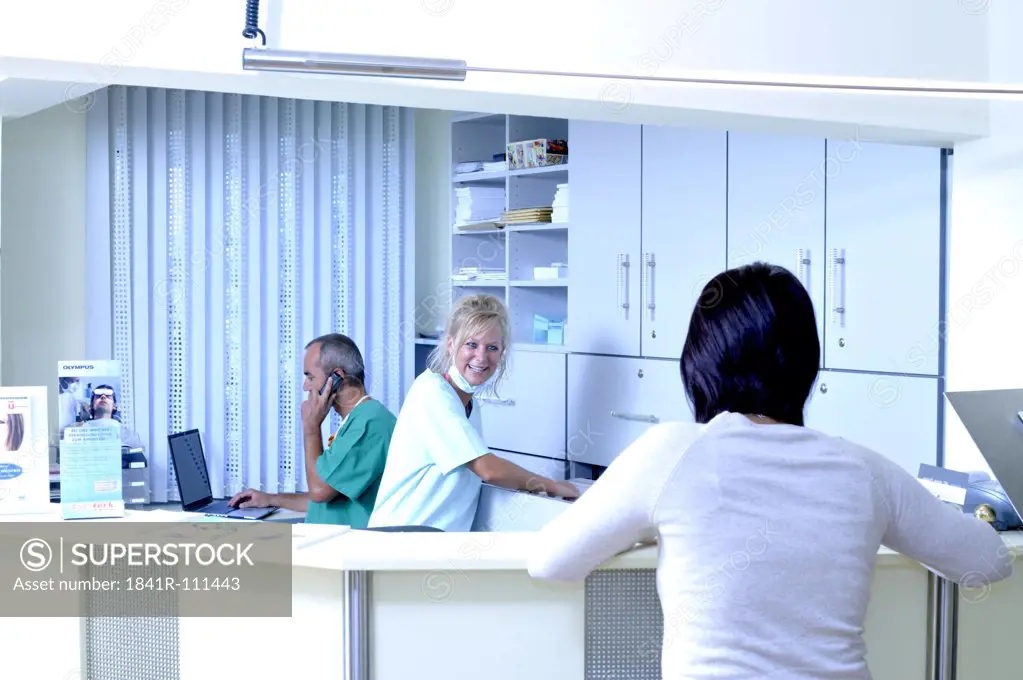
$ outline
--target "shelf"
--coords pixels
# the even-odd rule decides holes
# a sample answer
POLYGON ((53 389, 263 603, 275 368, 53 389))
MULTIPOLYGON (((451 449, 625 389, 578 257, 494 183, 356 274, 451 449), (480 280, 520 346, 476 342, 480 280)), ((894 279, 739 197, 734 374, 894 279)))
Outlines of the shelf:
POLYGON ((452 280, 452 285, 459 287, 470 287, 475 288, 479 287, 484 288, 503 288, 508 284, 506 279, 501 280, 470 280, 466 281, 460 280, 452 280))
POLYGON ((481 171, 455 174, 452 179, 453 183, 472 183, 481 184, 486 183, 499 185, 503 185, 508 175, 508 171, 503 170, 497 171, 481 171))
POLYGON ((524 176, 553 175, 563 174, 567 176, 569 167, 567 163, 566 164, 546 166, 533 168, 525 168, 508 171, 508 175, 512 177, 524 176))
POLYGON ((510 285, 514 287, 568 287, 568 278, 558 278, 560 279, 538 280, 516 280, 510 281, 510 285))
POLYGON ((542 352, 547 353, 567 354, 571 351, 567 345, 538 344, 536 343, 512 343, 511 348, 512 351, 542 352))
MULTIPOLYGON (((459 194, 474 193, 465 188, 493 188, 486 194, 504 194, 503 210, 514 210, 541 206, 552 207, 558 196, 558 186, 569 182, 570 165, 566 164, 532 168, 492 170, 451 174, 452 212, 450 246, 451 272, 456 273, 460 267, 494 268, 504 272, 500 280, 449 280, 452 304, 465 295, 489 294, 501 299, 508 311, 512 350, 566 355, 568 346, 532 342, 546 338, 546 334, 534 335, 533 327, 537 316, 555 321, 567 319, 569 278, 535 280, 533 276, 535 267, 568 262, 568 222, 531 222, 515 224, 496 224, 496 218, 480 219, 468 229, 455 227, 459 194), (504 236, 505 232, 515 232, 514 236, 504 236)), ((568 139, 568 121, 563 119, 508 115, 501 119, 489 113, 477 116, 460 111, 452 126, 452 164, 496 157, 502 151, 507 140, 568 139)), ((488 197, 487 203, 501 203, 488 197)))
POLYGON ((551 176, 559 180, 561 175, 567 178, 569 168, 568 164, 532 168, 526 168, 513 170, 483 171, 455 174, 452 179, 453 183, 481 183, 500 184, 508 177, 517 177, 528 176, 532 177, 545 176, 551 176))
POLYGON ((569 226, 567 222, 559 222, 557 223, 534 223, 487 227, 468 229, 453 227, 452 232, 457 235, 468 235, 513 232, 559 231, 567 230, 569 226))
POLYGON ((470 229, 461 228, 457 227, 453 227, 453 233, 457 235, 474 235, 479 234, 502 233, 507 230, 499 226, 477 227, 470 229))
POLYGON ((540 231, 548 231, 567 230, 569 225, 568 222, 550 222, 548 223, 536 223, 509 225, 504 226, 504 231, 515 232, 540 231))

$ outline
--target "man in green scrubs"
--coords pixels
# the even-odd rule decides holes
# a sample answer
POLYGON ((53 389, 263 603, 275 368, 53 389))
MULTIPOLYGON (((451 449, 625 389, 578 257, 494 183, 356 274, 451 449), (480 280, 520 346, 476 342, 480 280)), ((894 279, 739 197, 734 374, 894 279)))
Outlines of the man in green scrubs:
POLYGON ((271 494, 252 489, 240 492, 231 499, 230 505, 243 508, 275 506, 307 513, 306 523, 347 525, 354 529, 365 529, 374 506, 396 418, 385 406, 366 393, 364 366, 361 354, 352 339, 340 334, 329 334, 314 339, 307 345, 303 364, 305 379, 303 387, 309 394, 301 408, 308 492, 271 494), (321 426, 331 407, 342 416, 341 427, 328 439, 325 451, 323 446, 321 426))

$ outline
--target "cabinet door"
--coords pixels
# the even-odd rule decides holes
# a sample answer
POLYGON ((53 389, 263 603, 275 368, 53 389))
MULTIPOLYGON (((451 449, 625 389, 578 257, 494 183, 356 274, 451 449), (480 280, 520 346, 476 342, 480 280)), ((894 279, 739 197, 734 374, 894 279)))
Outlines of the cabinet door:
POLYGON ((704 285, 726 267, 727 152, 727 133, 668 127, 643 126, 642 242, 643 246, 642 356, 679 359, 691 315, 704 285))
POLYGON ((559 353, 521 351, 512 349, 508 358, 508 369, 498 394, 478 397, 486 445, 491 448, 565 460, 565 413, 566 355, 559 353), (541 379, 544 389, 536 390, 537 381, 541 379))
POLYGON ((565 340, 572 351, 638 356, 640 349, 640 288, 641 130, 641 126, 571 120, 569 130, 570 158, 569 164, 570 212, 568 316, 565 340))
POLYGON ((827 243, 829 251, 827 318, 824 348, 824 365, 828 368, 938 375, 939 366, 938 346, 941 255, 941 153, 940 149, 828 140, 829 169, 827 179, 827 243))
POLYGON ((825 371, 820 373, 816 387, 810 398, 805 414, 807 427, 850 440, 885 455, 916 477, 921 463, 936 465, 938 454, 938 416, 940 389, 939 378, 825 371))
POLYGON ((694 421, 683 390, 677 361, 620 357, 568 355, 568 434, 566 444, 569 461, 606 466, 653 424, 668 421, 694 421))
POLYGON ((728 267, 736 267, 759 260, 784 267, 800 278, 812 298, 817 319, 818 333, 823 343, 825 249, 825 141, 820 139, 731 132, 728 141, 728 267))

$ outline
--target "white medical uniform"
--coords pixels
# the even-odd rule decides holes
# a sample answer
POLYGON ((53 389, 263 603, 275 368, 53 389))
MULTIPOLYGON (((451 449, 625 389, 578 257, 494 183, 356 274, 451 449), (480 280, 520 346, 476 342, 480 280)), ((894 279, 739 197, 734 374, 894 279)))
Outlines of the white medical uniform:
POLYGON ((369 527, 396 526, 430 526, 447 531, 469 532, 476 513, 482 481, 466 464, 486 453, 478 404, 474 403, 471 416, 467 419, 464 407, 455 390, 442 375, 426 370, 414 381, 401 408, 390 442, 387 460, 369 527))

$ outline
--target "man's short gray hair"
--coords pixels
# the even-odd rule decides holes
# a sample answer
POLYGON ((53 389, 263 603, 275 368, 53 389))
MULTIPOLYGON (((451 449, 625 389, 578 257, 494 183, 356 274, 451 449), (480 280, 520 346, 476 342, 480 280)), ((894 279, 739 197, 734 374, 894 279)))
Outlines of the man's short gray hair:
POLYGON ((318 344, 320 349, 319 365, 327 375, 339 369, 343 372, 346 378, 365 386, 365 370, 363 358, 360 351, 354 342, 348 337, 339 333, 332 333, 320 336, 312 340, 306 345, 306 349, 318 344))

